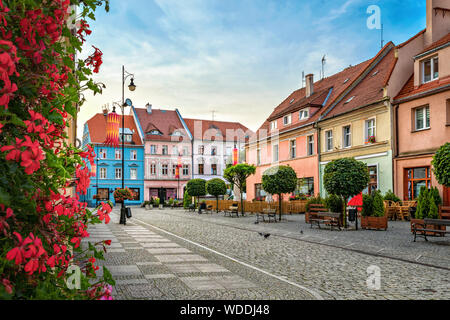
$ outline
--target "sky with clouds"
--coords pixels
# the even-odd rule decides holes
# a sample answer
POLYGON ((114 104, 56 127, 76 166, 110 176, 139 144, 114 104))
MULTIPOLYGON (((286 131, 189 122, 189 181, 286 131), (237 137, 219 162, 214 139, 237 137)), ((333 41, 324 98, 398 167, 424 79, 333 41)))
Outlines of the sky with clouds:
POLYGON ((135 74, 136 92, 126 91, 125 97, 131 99, 135 107, 143 107, 150 102, 154 108, 179 109, 184 118, 211 119, 214 110, 216 120, 238 121, 255 131, 277 106, 293 91, 301 87, 302 72, 315 74, 315 79, 319 79, 322 57, 326 54, 325 76, 329 76, 351 65, 357 64, 374 56, 380 48, 380 30, 370 30, 367 26, 367 8, 371 5, 379 5, 384 29, 384 39, 399 44, 423 29, 426 23, 426 0, 204 0, 112 0, 110 13, 98 10, 96 21, 89 21, 93 33, 89 38, 82 56, 91 53, 93 44, 104 52, 102 70, 94 79, 105 84, 106 88, 101 96, 86 95, 87 101, 81 108, 78 121, 78 137, 82 136, 83 124, 95 114, 101 112, 103 105, 121 100, 121 67, 135 74))

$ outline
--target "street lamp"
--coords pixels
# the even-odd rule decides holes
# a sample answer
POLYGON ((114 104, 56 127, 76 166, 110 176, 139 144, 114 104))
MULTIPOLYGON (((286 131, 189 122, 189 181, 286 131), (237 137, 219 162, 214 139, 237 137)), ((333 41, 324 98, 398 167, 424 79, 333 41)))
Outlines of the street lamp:
MULTIPOLYGON (((122 104, 120 105, 122 113, 122 155, 121 153, 122 161, 122 189, 124 189, 124 179, 125 173, 124 166, 125 168, 124 161, 125 156, 124 151, 124 137, 125 139, 124 130, 124 123, 125 115, 124 110, 126 106, 132 106, 132 103, 130 99, 125 100, 124 94, 125 88, 125 82, 127 78, 131 77, 130 85, 128 87, 131 92, 135 91, 136 87, 134 83, 134 75, 126 71, 124 66, 122 66, 122 104)), ((120 224, 126 225, 126 208, 124 203, 125 201, 123 199, 121 207, 120 224)))

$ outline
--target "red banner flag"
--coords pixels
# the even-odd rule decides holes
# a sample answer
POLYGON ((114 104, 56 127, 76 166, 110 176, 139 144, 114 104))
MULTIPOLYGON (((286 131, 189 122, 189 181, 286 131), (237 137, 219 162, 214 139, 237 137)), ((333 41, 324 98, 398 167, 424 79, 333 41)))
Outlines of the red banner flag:
POLYGON ((118 114, 114 112, 108 114, 107 119, 107 124, 106 139, 104 143, 106 145, 108 145, 114 147, 118 147, 119 145, 119 128, 120 118, 118 114))
POLYGON ((234 148, 233 153, 233 166, 237 165, 238 163, 238 149, 236 148, 234 148))

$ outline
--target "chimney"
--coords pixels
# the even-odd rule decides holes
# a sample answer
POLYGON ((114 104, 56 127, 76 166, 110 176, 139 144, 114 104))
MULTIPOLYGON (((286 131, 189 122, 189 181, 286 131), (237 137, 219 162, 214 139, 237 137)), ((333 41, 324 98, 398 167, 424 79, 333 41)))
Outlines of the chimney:
POLYGON ((310 74, 306 75, 306 97, 307 97, 311 96, 314 92, 314 82, 313 78, 314 76, 313 74, 310 74))
POLYGON ((147 103, 146 107, 148 115, 149 114, 153 113, 152 112, 152 105, 149 103, 147 103))
POLYGON ((426 0, 426 27, 427 25, 425 36, 424 47, 428 46, 444 37, 450 30, 450 5, 448 0, 426 0))

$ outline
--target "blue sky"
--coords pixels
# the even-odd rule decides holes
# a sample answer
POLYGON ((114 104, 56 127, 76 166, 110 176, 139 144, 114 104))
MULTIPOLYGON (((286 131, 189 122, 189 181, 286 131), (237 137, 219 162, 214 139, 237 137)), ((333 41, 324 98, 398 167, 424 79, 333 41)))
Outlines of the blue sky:
POLYGON ((350 65, 354 65, 374 56, 380 48, 380 30, 368 30, 366 22, 369 16, 366 12, 370 5, 379 5, 384 26, 384 39, 399 44, 423 29, 426 23, 426 0, 299 0, 295 1, 263 0, 112 0, 110 13, 99 10, 96 21, 89 21, 93 33, 86 44, 85 54, 89 54, 91 44, 99 47, 104 53, 104 62, 100 74, 95 76, 95 80, 105 83, 107 87, 101 96, 86 95, 88 101, 82 106, 78 123, 78 133, 81 138, 83 124, 106 104, 121 100, 121 66, 125 65, 126 70, 135 74, 136 92, 125 92, 137 107, 144 107, 148 101, 156 108, 179 109, 183 116, 210 119, 214 109, 216 120, 239 121, 253 130, 257 129, 271 113, 273 109, 293 91, 300 87, 302 71, 315 74, 315 79, 319 78, 322 55, 326 55, 325 77, 333 74, 350 65))

